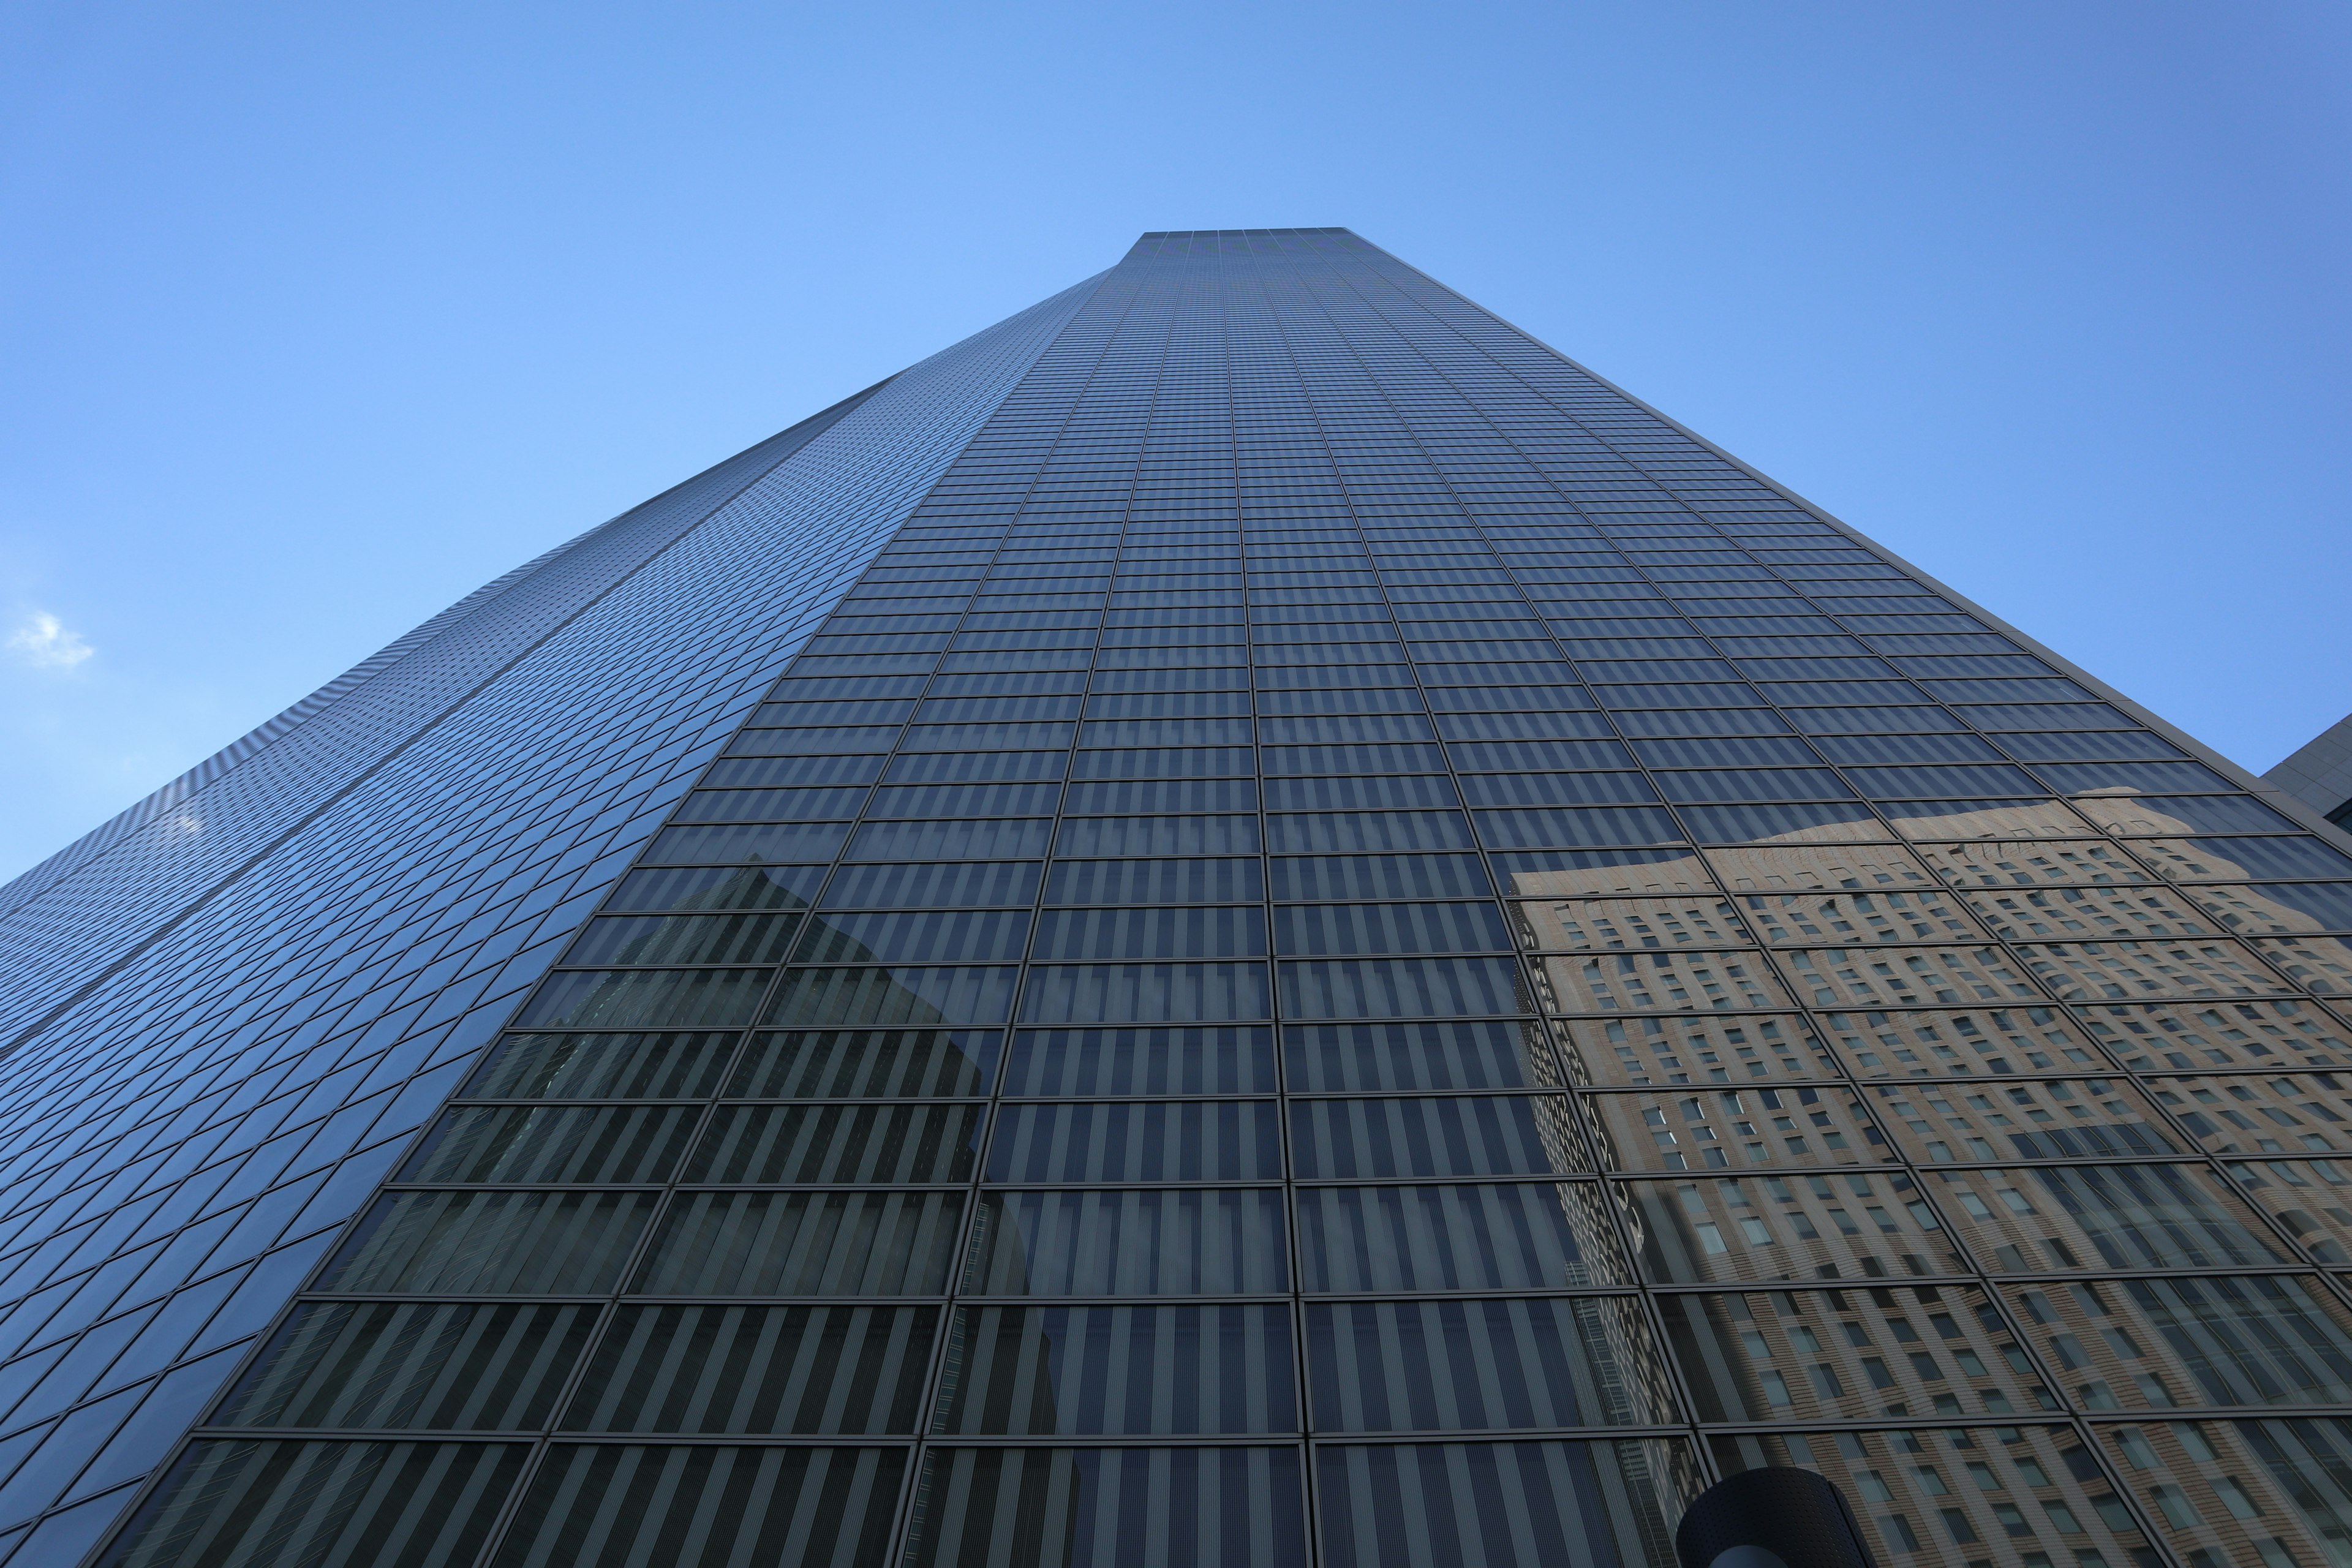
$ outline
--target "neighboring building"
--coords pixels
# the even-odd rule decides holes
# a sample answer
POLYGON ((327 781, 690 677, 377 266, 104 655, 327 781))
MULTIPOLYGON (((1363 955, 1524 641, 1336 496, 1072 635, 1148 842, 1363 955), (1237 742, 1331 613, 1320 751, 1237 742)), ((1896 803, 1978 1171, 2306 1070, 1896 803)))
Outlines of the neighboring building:
POLYGON ((1669 1565, 1679 1510, 1710 1478, 1760 1462, 1811 1464, 1843 1485, 1888 1568, 2334 1568, 2352 1531, 2352 857, 2292 805, 1638 403, 1343 229, 1147 234, 1118 266, 777 437, 497 582, 0 893, 0 1560, 13 1565, 1669 1565))
POLYGON ((2352 830, 2352 716, 2346 717, 2263 774, 2263 780, 2324 815, 2330 822, 2352 830))

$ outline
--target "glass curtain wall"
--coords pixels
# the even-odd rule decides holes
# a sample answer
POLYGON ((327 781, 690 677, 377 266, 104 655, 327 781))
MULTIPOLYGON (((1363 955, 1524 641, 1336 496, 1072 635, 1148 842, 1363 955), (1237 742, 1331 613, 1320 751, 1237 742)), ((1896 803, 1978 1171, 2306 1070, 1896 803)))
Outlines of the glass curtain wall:
POLYGON ((2198 750, 1652 412, 1342 229, 1150 234, 1102 281, 793 660, 324 1260, 104 1553, 112 1564, 898 1564, 1668 1565, 1680 1508, 1714 1478, 1763 1463, 1811 1466, 1844 1488, 1884 1563, 1966 1568, 2326 1568, 2352 1553, 2352 857, 2198 750))

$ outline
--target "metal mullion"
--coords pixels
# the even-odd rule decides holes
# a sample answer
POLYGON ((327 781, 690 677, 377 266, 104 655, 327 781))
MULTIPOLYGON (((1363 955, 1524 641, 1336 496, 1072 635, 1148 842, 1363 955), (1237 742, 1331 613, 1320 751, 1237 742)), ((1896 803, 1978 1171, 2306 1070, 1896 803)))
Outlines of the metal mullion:
MULTIPOLYGON (((1281 1440, 1299 1459, 1305 1549, 1311 1563, 1321 1559, 1318 1484, 1307 1443, 1314 1426, 1307 1338, 1304 1254, 1298 1228, 1298 1185, 1292 1132, 1293 1089, 1288 1069, 1286 1008, 1281 988, 1265 773, 1261 736, 1252 563, 1241 482, 1239 401, 1233 349, 1237 328, 1229 298, 1219 312, 1221 370, 1225 392, 1226 454, 1234 481, 1234 522, 1241 591, 1243 654, 1250 710, 1249 742, 1259 843, 1260 907, 1266 934, 1265 970, 1274 1020, 1271 1024, 1282 1211, 1288 1290, 1285 1305, 1291 1347, 1295 1431, 1281 1440)), ((1255 340, 1259 336, 1244 325, 1240 330, 1255 340)))
MULTIPOLYGON (((950 1262, 939 1325, 920 1396, 906 1475, 890 1529, 892 1561, 904 1556, 931 1445, 931 1430, 944 1380, 963 1286, 981 1215, 982 1197, 1011 1063, 1013 1036, 1024 1000, 1032 960, 1024 949, 1017 973, 988 1102, 990 1106, 968 1190, 961 1229, 950 1262)), ((1076 716, 1073 722, 1040 876, 1031 904, 1027 947, 1034 948, 1068 797, 1076 754, 1085 734, 1085 710, 1099 653, 1111 588, 1105 587, 1076 716)), ((1121 331, 1132 317, 1142 289, 1133 289, 1107 329, 1084 379, 1063 394, 1068 398, 1055 442, 1039 459, 1022 500, 1010 514, 989 569, 992 573, 1012 540, 1022 509, 1036 490, 1036 479, 1077 420, 1121 331)), ((1112 562, 1112 581, 1129 526, 1136 479, 1130 478, 1112 562)), ((1139 477, 1160 375, 1155 372, 1154 395, 1136 439, 1135 472, 1139 477)), ((1164 322, 1154 322, 1163 365, 1172 330, 1164 322)))
MULTIPOLYGON (((1554 1053, 1555 1062, 1585 1141, 1592 1170, 1602 1177, 1603 1205, 1610 1215, 1622 1258, 1633 1280, 1638 1283, 1641 1277, 1640 1254, 1631 1243, 1631 1233, 1623 1212, 1608 1180, 1609 1168, 1603 1155, 1610 1146, 1600 1138, 1590 1111, 1582 1104, 1573 1076, 1566 1071, 1566 1058, 1542 1014, 1541 993, 1530 984, 1530 993, 1547 1046, 1554 1053)), ((1703 1478, 1713 1478, 1717 1472, 1711 1456, 1698 1436, 1696 1417, 1698 1407, 1685 1372, 1672 1350, 1662 1316, 1654 1301, 1643 1293, 1643 1316, 1653 1336, 1658 1360, 1689 1419, 1683 1432, 1696 1453, 1696 1462, 1703 1478)), ((1362 381, 1377 394, 1387 408, 1389 416, 1404 433, 1406 437, 1420 453, 1423 462, 1434 471, 1438 468, 1418 430, 1397 410, 1393 397, 1365 363, 1360 352, 1333 321, 1332 332, 1346 350, 1362 381)), ((1473 837, 1494 891, 1490 896, 1507 924, 1511 918, 1510 902, 1502 891, 1503 882, 1495 871, 1492 856, 1473 825, 1473 837)), ((1492 556, 1494 544, 1442 470, 1436 476, 1457 509, 1465 526, 1473 529, 1492 556)), ((1462 791, 1459 774, 1442 740, 1435 742, 1465 823, 1471 823, 1469 801, 1462 791)), ((1412 671, 1415 689, 1420 693, 1434 735, 1434 710, 1428 702, 1427 689, 1419 666, 1406 650, 1406 663, 1412 671)), ((1393 629, 1398 626, 1386 584, 1374 563, 1373 574, 1393 629)), ((1328 427, 1319 405, 1310 392, 1307 400, 1320 430, 1324 431, 1328 456, 1328 427)), ((1364 544, 1361 519, 1355 514, 1352 497, 1349 503, 1360 544, 1364 544)), ((1562 650, 1560 657, 1572 672, 1576 668, 1562 650)), ((1615 720, 1603 710, 1604 718, 1615 732, 1615 720)), ((1525 591, 1513 578, 1513 586, 1519 589, 1522 604, 1526 604, 1525 591)), ((1329 321, 1329 310, 1318 300, 1317 305, 1329 321)), ((1403 642, 1401 629, 1393 631, 1402 648, 1403 642)), ((1515 966, 1524 978, 1527 971, 1518 964, 1515 954, 1515 966)), ((1364 552, 1368 563, 1372 559, 1368 547, 1364 552)), ((1633 756, 1636 768, 1641 766, 1639 756, 1633 756)), ((1336 458, 1332 460, 1335 473, 1338 469, 1336 458)), ((1620 744, 1625 743, 1620 731, 1620 744)))

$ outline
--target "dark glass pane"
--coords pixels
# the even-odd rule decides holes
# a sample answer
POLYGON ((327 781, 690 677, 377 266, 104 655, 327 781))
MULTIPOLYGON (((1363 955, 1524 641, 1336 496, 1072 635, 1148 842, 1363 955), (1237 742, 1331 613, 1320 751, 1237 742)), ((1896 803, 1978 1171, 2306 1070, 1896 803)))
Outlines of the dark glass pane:
POLYGON ((755 1035, 727 1091, 734 1097, 772 1099, 946 1097, 985 1094, 1002 1037, 992 1031, 902 1030, 870 1032, 834 1031, 755 1035))
POLYGON ((643 1294, 740 1296, 937 1294, 944 1289, 964 1205, 960 1194, 832 1193, 690 1193, 680 1195, 666 1215, 634 1288, 643 1294))
POLYGON ((517 1444, 223 1440, 194 1444, 107 1561, 111 1568, 288 1568, 329 1562, 362 1568, 423 1568, 471 1561, 483 1546, 530 1449, 517 1444))
POLYGON ((907 1461, 903 1449, 564 1444, 555 1446, 539 1469, 506 1536, 495 1568, 733 1568, 734 1564, 791 1563, 797 1568, 882 1568, 907 1461))
POLYGON ((1198 1448, 933 1448, 927 1458, 908 1539, 909 1568, 1122 1568, 1139 1563, 1181 1563, 1201 1568, 1305 1568, 1307 1557, 1298 1449, 1223 1447, 1198 1448))
POLYGON ((1148 1028, 1022 1029, 1015 1034, 1003 1091, 1009 1096, 1150 1095, 1270 1093, 1276 1088, 1272 1030, 1266 1027, 1208 1026, 1148 1028))
POLYGON ((1443 1291, 1508 1289, 1539 1289, 1629 1283, 1632 1278, 1613 1237, 1603 1192, 1594 1184, 1436 1184, 1301 1188, 1297 1201, 1304 1289, 1326 1291, 1443 1291))
POLYGON ((411 1192, 383 1196, 326 1268, 320 1289, 355 1292, 503 1294, 596 1293, 610 1289, 654 1205, 654 1195, 641 1193, 411 1192))
POLYGON ((562 1423, 570 1430, 646 1433, 845 1435, 906 1433, 916 1430, 939 1316, 937 1308, 669 1306, 624 1307, 601 1342, 562 1423))
POLYGON ((544 1424, 594 1324, 596 1309, 583 1306, 377 1304, 302 1305, 212 1420, 214 1426, 362 1428, 532 1429, 544 1424))
POLYGON ((1280 1179, 1282 1173, 1279 1119, 1273 1101, 1223 1101, 1185 1103, 1107 1102, 1014 1107, 1002 1110, 991 1146, 987 1175, 992 1182, 1147 1182, 1280 1179))
POLYGON ((1190 1295, 1278 1291, 1287 1288, 1280 1194, 1272 1190, 1235 1189, 1216 1191, 1025 1192, 984 1194, 965 1288, 987 1295, 1190 1295))
POLYGON ((1677 1414, 1663 1360, 1634 1298, 1518 1298, 1506 1300, 1310 1304, 1306 1309, 1306 1341, 1311 1405, 1318 1432, 1444 1431, 1669 1423, 1677 1414))
POLYGON ((605 918, 592 921, 566 954, 565 963, 577 965, 698 964, 702 963, 771 963, 782 961, 801 921, 798 915, 740 915, 605 918))
POLYGON ((933 1431, 956 1434, 1076 1435, 1114 1434, 1234 1434, 1294 1431, 1297 1428, 1289 1311, 1279 1306, 970 1308, 958 1312, 933 1431))
POLYGON ((691 1182, 737 1184, 830 1183, 889 1184, 958 1182, 969 1178, 976 1155, 985 1108, 972 1105, 828 1106, 814 1107, 731 1106, 719 1108, 684 1176, 691 1182))
POLYGON ((508 1036, 463 1090, 469 1097, 490 1099, 696 1099, 712 1093, 740 1036, 730 1031, 674 1034, 513 1034, 508 1036))
POLYGON ((690 1137, 697 1112, 688 1107, 579 1108, 498 1109, 467 1108, 447 1111, 400 1172, 400 1179, 412 1182, 482 1183, 645 1184, 666 1181, 690 1137))

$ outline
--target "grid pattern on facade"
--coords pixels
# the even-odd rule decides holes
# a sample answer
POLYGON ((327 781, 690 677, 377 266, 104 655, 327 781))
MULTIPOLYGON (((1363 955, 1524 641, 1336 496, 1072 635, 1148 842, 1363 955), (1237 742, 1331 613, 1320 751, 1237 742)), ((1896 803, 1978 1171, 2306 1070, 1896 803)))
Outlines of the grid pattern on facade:
POLYGON ((1711 1477, 1764 1461, 1812 1465, 1843 1485, 1890 1563, 2321 1567, 2350 1527, 2352 1039, 2334 1008, 2352 974, 2352 858, 1997 626, 1654 414, 1343 230, 1150 234, 1079 308, 728 742, 315 1274, 110 1548, 110 1563, 1667 1563, 1679 1506, 1711 1477))
MULTIPOLYGON (((0 1555, 20 1563, 73 1562, 107 1527, 368 1194, 741 719, 785 659, 898 523, 1076 302, 1065 297, 912 369, 782 465, 705 490, 704 517, 662 552, 604 591, 395 754, 306 784, 331 804, 16 1046, 0 1074, 0 1555)), ((183 833, 268 838, 283 828, 268 799, 247 819, 237 797, 206 791, 175 807, 183 833)), ((131 854, 121 910, 145 920, 151 889, 130 835, 82 861, 81 877, 131 854)), ((12 969, 7 986, 42 993, 56 974, 12 969)), ((339 720, 340 702, 262 753, 339 720)), ((92 896, 78 920, 117 907, 92 896)))

